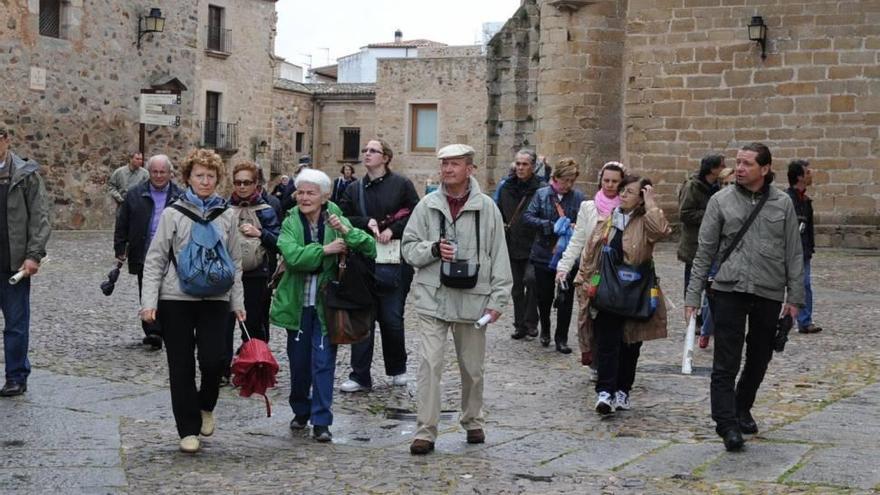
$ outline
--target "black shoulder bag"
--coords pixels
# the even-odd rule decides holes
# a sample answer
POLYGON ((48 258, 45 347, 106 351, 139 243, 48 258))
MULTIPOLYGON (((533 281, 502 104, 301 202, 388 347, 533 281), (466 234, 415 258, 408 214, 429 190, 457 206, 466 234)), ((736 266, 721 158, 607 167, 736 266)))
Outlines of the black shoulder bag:
MULTIPOLYGON (((606 225, 606 241, 602 247, 598 265, 599 282, 591 299, 591 305, 601 311, 636 320, 647 320, 654 314, 659 300, 659 293, 653 259, 648 260, 638 265, 627 264, 623 260, 622 246, 618 246, 620 251, 612 245, 612 238, 608 237, 611 230, 611 218, 606 225)), ((618 231, 614 236, 623 236, 623 231, 618 231)))
MULTIPOLYGON (((741 228, 737 233, 723 254, 717 265, 716 274, 720 271, 721 265, 727 260, 752 224, 765 204, 769 196, 769 187, 765 186, 763 190, 763 195, 741 228)), ((706 292, 711 295, 713 279, 709 278, 706 285, 706 292)))
MULTIPOLYGON (((480 213, 478 209, 475 213, 475 218, 477 249, 477 258, 476 262, 455 260, 450 262, 441 259, 440 281, 442 285, 452 288, 459 289, 469 289, 475 287, 477 283, 480 266, 479 260, 480 252, 480 213)), ((440 235, 441 239, 446 237, 445 221, 445 217, 442 211, 439 211, 440 221, 440 235)))

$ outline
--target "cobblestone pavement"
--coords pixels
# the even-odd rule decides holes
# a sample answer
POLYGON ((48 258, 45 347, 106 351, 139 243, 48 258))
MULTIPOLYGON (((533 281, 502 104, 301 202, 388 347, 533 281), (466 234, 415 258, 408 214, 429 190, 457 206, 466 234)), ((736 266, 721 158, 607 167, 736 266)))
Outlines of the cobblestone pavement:
MULTIPOLYGON (((262 399, 244 399, 225 387, 216 410, 217 430, 195 457, 179 454, 167 386, 165 355, 143 349, 136 313, 136 280, 123 274, 112 297, 104 297, 97 287, 112 265, 111 236, 106 232, 58 232, 50 244, 51 261, 33 283, 31 356, 34 369, 26 396, 0 400, 0 493, 31 493, 43 490, 72 493, 570 493, 868 493, 880 489, 880 412, 878 337, 880 253, 822 250, 813 261, 816 320, 826 331, 813 335, 793 334, 785 353, 775 355, 754 411, 762 432, 748 440, 745 453, 727 454, 713 431, 708 404, 708 374, 712 350, 697 350, 694 375, 679 374, 684 327, 681 308, 681 264, 675 260, 673 244, 664 244, 657 254, 659 274, 672 305, 670 338, 644 345, 631 411, 600 419, 593 410, 594 393, 587 373, 573 354, 566 357, 532 342, 510 340, 510 314, 489 329, 486 381, 487 444, 467 446, 453 411, 444 415, 436 454, 413 459, 407 452, 413 428, 414 385, 393 388, 381 369, 381 346, 377 346, 372 393, 336 394, 333 445, 318 445, 304 434, 292 434, 286 426, 292 416, 286 402, 289 369, 284 348, 284 330, 273 329, 271 346, 281 365, 278 388, 271 392, 275 416, 266 419, 262 399)), ((445 374, 444 410, 454 411, 459 403, 457 369, 450 341, 445 374)), ((409 377, 415 378, 418 337, 414 313, 408 313, 409 377)), ((347 377, 349 352, 343 347, 338 356, 337 384, 347 377)))

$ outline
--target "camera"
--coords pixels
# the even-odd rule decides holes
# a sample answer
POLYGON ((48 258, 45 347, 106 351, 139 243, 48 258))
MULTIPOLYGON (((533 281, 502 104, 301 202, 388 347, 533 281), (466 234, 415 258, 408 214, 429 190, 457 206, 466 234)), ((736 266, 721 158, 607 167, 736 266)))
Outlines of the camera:
POLYGON ((793 321, 791 315, 787 314, 777 321, 776 331, 774 341, 774 351, 779 353, 783 352, 788 339, 789 333, 793 325, 793 321))

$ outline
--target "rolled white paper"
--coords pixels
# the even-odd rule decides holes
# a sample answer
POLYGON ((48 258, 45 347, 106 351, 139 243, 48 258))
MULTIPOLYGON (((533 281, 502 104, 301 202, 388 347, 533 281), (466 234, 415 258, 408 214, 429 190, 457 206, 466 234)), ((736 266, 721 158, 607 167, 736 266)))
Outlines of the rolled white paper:
POLYGON ((689 320, 685 335, 685 339, 683 351, 682 364, 682 374, 691 374, 692 372, 694 345, 694 339, 696 331, 696 319, 694 315, 689 320))
POLYGON ((485 326, 489 323, 491 319, 491 315, 490 314, 486 314, 474 323, 475 328, 481 328, 485 326))
POLYGON ((21 281, 25 276, 26 276, 27 272, 23 270, 21 270, 9 278, 8 282, 10 285, 14 285, 21 281))

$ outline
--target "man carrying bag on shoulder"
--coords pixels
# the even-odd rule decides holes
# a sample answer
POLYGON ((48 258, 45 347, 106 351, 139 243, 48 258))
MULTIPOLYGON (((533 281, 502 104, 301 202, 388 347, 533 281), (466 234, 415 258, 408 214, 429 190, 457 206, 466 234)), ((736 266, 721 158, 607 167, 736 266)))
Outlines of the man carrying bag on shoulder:
POLYGON ((716 336, 711 383, 711 410, 717 433, 722 437, 727 451, 738 451, 745 445, 741 433, 754 434, 759 429, 750 412, 772 355, 778 317, 787 291, 784 313, 795 319, 804 299, 802 250, 797 216, 790 198, 783 192, 771 186, 774 176, 771 170, 772 157, 769 149, 761 143, 751 143, 738 151, 736 159, 736 187, 722 189, 709 200, 699 233, 699 242, 686 295, 685 317, 687 322, 699 306, 709 270, 717 255, 719 268, 709 289, 716 336), (734 386, 745 342, 746 356, 739 382, 734 386), (746 318, 749 323, 749 332, 745 331, 746 318))

